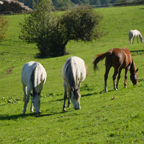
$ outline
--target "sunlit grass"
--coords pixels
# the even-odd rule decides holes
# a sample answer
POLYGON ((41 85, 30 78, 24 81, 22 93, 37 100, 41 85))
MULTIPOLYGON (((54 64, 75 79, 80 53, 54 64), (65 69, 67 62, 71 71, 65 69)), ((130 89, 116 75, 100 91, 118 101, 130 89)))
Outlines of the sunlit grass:
POLYGON ((100 27, 105 31, 106 35, 100 39, 89 43, 70 41, 66 47, 70 54, 62 57, 50 58, 41 59, 34 56, 39 52, 35 44, 28 44, 19 39, 19 23, 24 17, 24 15, 15 15, 7 16, 10 21, 8 36, 0 45, 0 128, 0 143, 4 144, 7 143, 77 143, 95 143, 99 144, 110 143, 144 143, 144 129, 143 131, 144 124, 143 115, 144 107, 144 99, 143 95, 144 79, 143 73, 144 69, 144 44, 135 42, 133 45, 128 45, 128 33, 130 29, 138 29, 144 36, 144 29, 143 25, 144 19, 143 14, 144 10, 144 6, 134 6, 130 7, 102 8, 100 9, 95 9, 100 12, 104 17, 100 27), (139 68, 138 74, 139 74, 138 86, 133 86, 130 80, 130 72, 128 75, 127 88, 124 90, 124 70, 122 70, 121 77, 119 84, 119 89, 116 91, 113 90, 113 81, 112 83, 113 67, 110 71, 108 81, 108 93, 104 93, 104 78, 105 68, 104 61, 102 61, 98 64, 99 70, 94 73, 93 69, 92 60, 96 54, 105 52, 112 48, 118 47, 121 48, 125 46, 131 51, 133 59, 137 68, 139 68), (34 113, 30 113, 30 102, 27 107, 26 115, 22 116, 23 104, 23 94, 21 80, 21 70, 24 64, 31 60, 40 62, 45 67, 48 76, 41 95, 41 115, 37 117, 34 113), (83 58, 88 68, 89 75, 81 85, 81 110, 74 111, 72 104, 71 108, 67 108, 65 113, 62 112, 64 90, 63 87, 63 82, 61 72, 65 62, 71 55, 83 58))

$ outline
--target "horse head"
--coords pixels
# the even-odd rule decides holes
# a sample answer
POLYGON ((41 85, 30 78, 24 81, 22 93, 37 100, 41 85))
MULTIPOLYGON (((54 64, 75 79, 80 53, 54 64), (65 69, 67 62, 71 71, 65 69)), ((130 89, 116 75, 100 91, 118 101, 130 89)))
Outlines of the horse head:
POLYGON ((39 92, 37 93, 36 91, 35 93, 31 95, 31 101, 34 105, 35 111, 36 114, 40 114, 40 93, 39 92))
POLYGON ((140 39, 143 44, 143 38, 144 37, 140 36, 140 39))
POLYGON ((74 108, 75 110, 80 109, 81 109, 80 104, 80 96, 81 98, 80 92, 78 87, 71 87, 71 100, 74 106, 74 108))
POLYGON ((130 78, 133 84, 133 85, 137 85, 138 84, 137 79, 138 81, 138 72, 137 74, 138 70, 137 68, 137 70, 132 73, 131 72, 130 78))

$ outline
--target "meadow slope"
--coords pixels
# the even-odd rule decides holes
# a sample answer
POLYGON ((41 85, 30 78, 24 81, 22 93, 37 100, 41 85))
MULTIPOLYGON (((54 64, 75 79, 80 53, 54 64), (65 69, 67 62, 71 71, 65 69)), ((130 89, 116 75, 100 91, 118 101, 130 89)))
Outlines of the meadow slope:
POLYGON ((52 58, 36 58, 36 54, 39 52, 35 44, 28 44, 19 39, 19 34, 20 30, 19 23, 24 17, 24 15, 16 15, 6 16, 9 20, 10 24, 7 38, 2 42, 0 44, 0 144, 13 143, 42 143, 40 144, 49 143, 60 143, 77 144, 81 143, 94 144, 118 143, 122 144, 137 143, 144 143, 144 98, 143 94, 144 90, 144 44, 135 41, 133 45, 128 45, 128 33, 130 29, 138 29, 144 37, 144 5, 141 6, 120 7, 96 9, 94 10, 101 13, 104 17, 101 23, 101 28, 105 31, 106 35, 100 39, 92 42, 78 42, 72 41, 66 46, 67 50, 70 54, 65 56, 52 58), (92 60, 96 54, 105 52, 112 48, 122 48, 123 46, 127 47, 131 52, 136 68, 139 68, 138 74, 139 74, 138 86, 133 86, 130 80, 130 72, 128 75, 127 88, 124 90, 124 70, 122 70, 121 77, 119 84, 119 89, 116 91, 113 90, 113 81, 112 83, 113 67, 110 71, 108 81, 108 93, 104 93, 104 77, 105 69, 104 60, 99 63, 99 69, 94 75, 92 60), (23 94, 21 80, 21 69, 25 63, 32 60, 40 62, 45 68, 47 72, 47 80, 43 88, 41 99, 41 115, 37 118, 34 113, 30 113, 30 102, 27 107, 26 115, 22 116, 23 104, 23 94), (83 59, 88 67, 89 74, 85 80, 81 85, 81 110, 74 111, 72 104, 71 108, 67 108, 65 113, 62 112, 64 90, 63 87, 63 83, 61 71, 65 61, 71 56, 78 56, 83 59), (115 96, 115 100, 111 98, 115 96))

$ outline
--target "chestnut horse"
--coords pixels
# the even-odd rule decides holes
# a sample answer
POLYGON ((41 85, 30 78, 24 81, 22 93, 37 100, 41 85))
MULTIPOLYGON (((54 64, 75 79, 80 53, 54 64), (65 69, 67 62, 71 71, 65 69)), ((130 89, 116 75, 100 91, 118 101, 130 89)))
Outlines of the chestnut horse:
POLYGON ((105 86, 104 88, 105 92, 108 92, 107 87, 107 80, 109 71, 112 66, 114 67, 113 82, 113 86, 114 90, 117 90, 118 88, 118 83, 120 78, 121 70, 124 69, 125 69, 125 75, 124 88, 126 88, 127 84, 127 78, 129 69, 130 71, 130 78, 133 84, 133 85, 137 85, 138 73, 137 75, 138 69, 135 68, 135 65, 130 52, 126 47, 121 48, 123 49, 118 48, 114 48, 106 52, 107 53, 98 54, 94 60, 93 65, 94 63, 94 70, 96 70, 98 68, 97 65, 98 62, 106 57, 105 64, 106 69, 104 77, 105 82, 105 86), (115 81, 116 77, 117 73, 118 74, 117 81, 117 85, 115 81))

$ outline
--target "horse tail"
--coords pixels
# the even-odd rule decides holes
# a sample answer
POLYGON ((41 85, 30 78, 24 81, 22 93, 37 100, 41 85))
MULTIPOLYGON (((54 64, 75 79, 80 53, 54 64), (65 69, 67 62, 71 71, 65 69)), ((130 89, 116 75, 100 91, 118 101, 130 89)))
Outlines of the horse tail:
POLYGON ((88 75, 88 68, 85 64, 86 74, 87 77, 88 75))
POLYGON ((94 70, 95 72, 98 68, 97 63, 98 65, 98 62, 102 60, 106 57, 112 53, 112 50, 110 50, 105 53, 100 54, 96 55, 96 56, 93 61, 94 66, 94 70))

